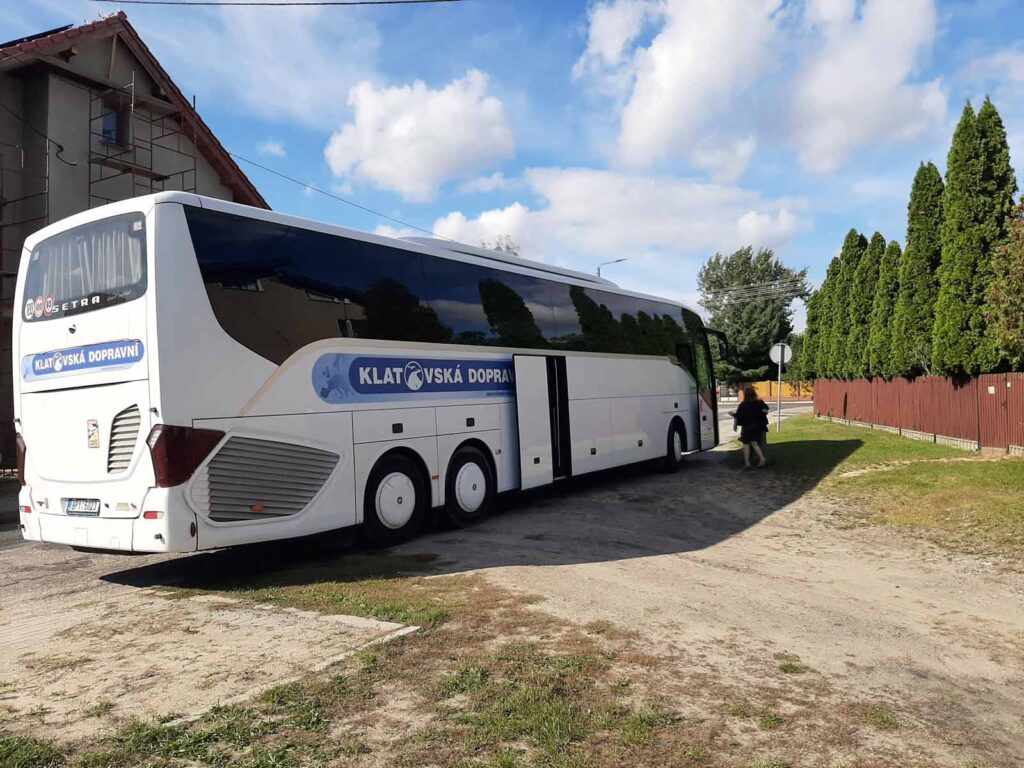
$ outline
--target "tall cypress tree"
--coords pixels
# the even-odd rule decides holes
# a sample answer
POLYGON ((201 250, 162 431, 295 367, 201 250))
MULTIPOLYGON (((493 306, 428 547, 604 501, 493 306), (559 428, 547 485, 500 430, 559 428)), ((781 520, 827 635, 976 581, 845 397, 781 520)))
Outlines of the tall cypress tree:
POLYGON ((995 261, 1003 258, 1003 251, 1009 239, 1009 222, 1014 209, 1017 186, 1014 172, 1011 166, 1006 132, 998 112, 987 96, 977 116, 977 127, 985 150, 984 191, 987 201, 987 208, 983 225, 986 239, 986 257, 979 272, 980 279, 978 287, 985 305, 984 315, 986 319, 985 337, 978 355, 978 365, 981 371, 985 372, 995 369, 1003 359, 996 330, 987 326, 987 319, 990 313, 989 298, 996 271, 995 261))
POLYGON ((854 276, 861 257, 867 247, 867 239, 855 230, 851 229, 844 240, 843 246, 838 258, 839 262, 833 285, 830 292, 829 324, 827 346, 825 350, 827 376, 841 378, 847 376, 847 337, 850 329, 849 294, 854 282, 854 276))
POLYGON ((994 278, 989 295, 989 321, 999 343, 1001 352, 1015 368, 1024 369, 1024 197, 1011 214, 1008 242, 1000 251, 994 263, 994 278))
POLYGON ((880 233, 875 232, 858 262, 850 285, 848 306, 849 328, 845 341, 846 347, 843 366, 844 375, 849 378, 857 378, 870 375, 868 343, 873 302, 879 275, 880 264, 886 248, 886 240, 880 233))
POLYGON ((819 305, 821 290, 820 286, 806 301, 806 325, 798 358, 798 365, 804 376, 808 379, 817 378, 816 361, 816 353, 819 335, 818 327, 819 323, 819 305))
POLYGON ((1012 208, 1016 186, 1010 166, 1005 131, 995 106, 987 99, 976 117, 968 103, 954 135, 947 171, 947 187, 945 196, 939 295, 936 307, 934 354, 936 366, 948 374, 976 374, 991 370, 999 364, 1001 358, 995 335, 987 326, 988 296, 994 273, 992 261, 1007 239, 1007 218, 1012 208))
POLYGON ((890 378, 896 374, 893 358, 892 320, 899 291, 899 272, 902 251, 897 241, 891 241, 886 248, 880 264, 877 283, 872 306, 868 344, 868 375, 890 378))
POLYGON ((920 164, 914 179, 909 202, 906 247, 899 266, 899 292, 892 322, 892 367, 890 375, 914 376, 932 371, 932 338, 938 289, 937 271, 941 260, 941 237, 944 183, 936 166, 929 162, 920 164))
POLYGON ((947 374, 967 374, 979 372, 978 353, 982 348, 985 336, 984 294, 978 290, 985 273, 986 244, 985 147, 977 126, 977 118, 969 102, 965 107, 955 132, 948 157, 946 189, 943 198, 944 219, 941 231, 942 250, 933 342, 933 363, 938 370, 947 374))
POLYGON ((832 308, 832 295, 840 266, 839 257, 834 257, 830 263, 824 280, 813 296, 813 304, 808 303, 808 327, 809 343, 805 340, 805 358, 804 369, 810 371, 813 378, 830 376, 829 361, 832 308))

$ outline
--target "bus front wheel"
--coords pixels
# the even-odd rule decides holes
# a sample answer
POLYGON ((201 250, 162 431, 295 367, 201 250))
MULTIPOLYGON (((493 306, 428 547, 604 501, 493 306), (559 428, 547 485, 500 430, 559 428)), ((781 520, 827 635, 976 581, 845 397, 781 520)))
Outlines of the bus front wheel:
POLYGON ((667 446, 665 458, 663 464, 666 471, 670 472, 674 472, 681 466, 684 453, 686 449, 686 439, 682 424, 677 418, 670 423, 667 438, 667 446))
POLYGON ((446 521, 453 527, 466 527, 482 520, 490 510, 495 494, 495 482, 490 463, 479 448, 472 446, 463 446, 454 453, 448 469, 445 490, 445 504, 444 509, 446 521))
POLYGON ((427 487, 421 469, 414 460, 402 454, 389 454, 380 459, 369 476, 364 497, 364 536, 370 545, 380 547, 392 546, 408 540, 419 532, 429 505, 427 487))

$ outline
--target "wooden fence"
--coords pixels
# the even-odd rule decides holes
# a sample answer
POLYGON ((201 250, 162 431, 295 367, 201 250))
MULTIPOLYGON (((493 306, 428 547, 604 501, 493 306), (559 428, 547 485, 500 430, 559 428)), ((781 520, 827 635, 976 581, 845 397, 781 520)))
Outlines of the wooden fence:
POLYGON ((925 375, 915 378, 852 380, 818 379, 814 389, 814 413, 819 416, 881 428, 915 438, 949 444, 973 450, 996 449, 1024 454, 1024 373, 1006 373, 959 379, 925 375))

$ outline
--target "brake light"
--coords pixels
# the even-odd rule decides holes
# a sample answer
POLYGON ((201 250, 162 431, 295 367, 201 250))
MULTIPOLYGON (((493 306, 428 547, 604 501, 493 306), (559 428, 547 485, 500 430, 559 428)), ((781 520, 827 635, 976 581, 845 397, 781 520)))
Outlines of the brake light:
POLYGON ((31 514, 32 510, 33 509, 29 506, 22 506, 20 511, 24 514, 31 514))
POLYGON ((159 424, 151 430, 147 440, 153 462, 158 487, 170 487, 186 482, 224 436, 223 431, 159 424))
POLYGON ((145 511, 143 514, 143 518, 147 520, 154 520, 161 519, 164 515, 163 511, 145 511))
POLYGON ((16 456, 17 474, 20 485, 26 486, 25 475, 25 464, 27 452, 27 448, 21 435, 16 433, 16 456))

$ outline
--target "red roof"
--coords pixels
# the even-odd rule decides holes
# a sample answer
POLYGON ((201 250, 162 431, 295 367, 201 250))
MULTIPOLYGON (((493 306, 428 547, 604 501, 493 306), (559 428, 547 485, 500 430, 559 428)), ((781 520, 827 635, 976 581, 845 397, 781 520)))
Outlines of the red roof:
POLYGON ((269 209, 269 205, 178 88, 132 26, 122 11, 83 25, 63 27, 48 32, 0 45, 0 69, 7 69, 22 62, 28 64, 38 56, 61 52, 83 38, 106 37, 113 33, 120 34, 120 39, 143 65, 163 90, 169 103, 179 112, 184 128, 194 135, 197 150, 203 154, 234 194, 236 202, 269 209))

